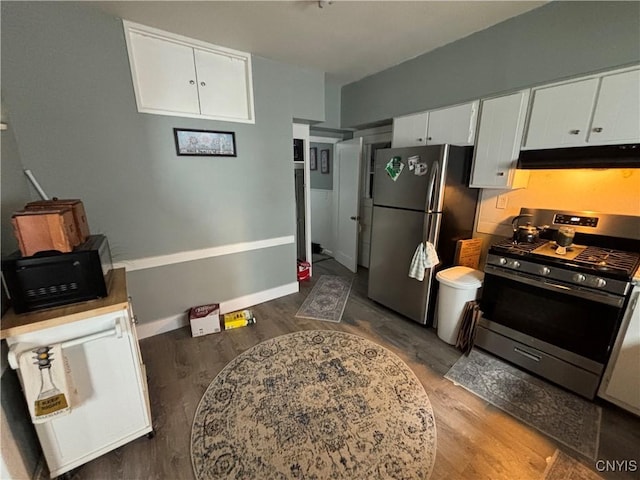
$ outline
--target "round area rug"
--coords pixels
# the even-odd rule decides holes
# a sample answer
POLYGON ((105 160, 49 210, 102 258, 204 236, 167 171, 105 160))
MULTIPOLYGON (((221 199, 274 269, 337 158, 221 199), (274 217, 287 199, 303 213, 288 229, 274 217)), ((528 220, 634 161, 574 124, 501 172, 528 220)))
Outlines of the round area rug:
POLYGON ((267 340, 236 357, 220 372, 207 389, 197 409, 192 429, 191 444, 192 462, 196 479, 427 479, 431 474, 436 452, 436 431, 433 411, 424 388, 409 367, 392 352, 361 337, 335 331, 303 331, 267 340))

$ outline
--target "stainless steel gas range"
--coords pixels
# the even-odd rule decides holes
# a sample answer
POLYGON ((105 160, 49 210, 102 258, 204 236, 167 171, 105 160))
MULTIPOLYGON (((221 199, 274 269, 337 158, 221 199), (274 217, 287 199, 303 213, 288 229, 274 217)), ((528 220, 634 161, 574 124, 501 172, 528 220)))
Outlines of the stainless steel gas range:
POLYGON ((633 275, 640 265, 640 217, 612 215, 590 212, 575 212, 527 209, 523 208, 520 215, 530 215, 530 224, 544 226, 539 237, 530 242, 518 243, 510 239, 491 245, 485 267, 485 277, 480 305, 482 312, 476 335, 476 344, 488 351, 585 397, 594 398, 617 334, 631 292, 633 275), (558 229, 569 226, 574 232, 574 243, 563 249, 553 240, 560 238, 558 229))

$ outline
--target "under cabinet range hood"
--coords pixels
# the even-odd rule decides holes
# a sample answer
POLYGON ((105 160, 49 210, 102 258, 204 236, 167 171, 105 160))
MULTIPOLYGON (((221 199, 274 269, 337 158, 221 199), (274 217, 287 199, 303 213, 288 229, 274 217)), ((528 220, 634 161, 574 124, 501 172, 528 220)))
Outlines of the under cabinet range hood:
POLYGON ((589 168, 640 168, 640 144, 626 144, 622 145, 594 146, 536 150, 521 150, 517 164, 517 169, 566 169, 589 168))

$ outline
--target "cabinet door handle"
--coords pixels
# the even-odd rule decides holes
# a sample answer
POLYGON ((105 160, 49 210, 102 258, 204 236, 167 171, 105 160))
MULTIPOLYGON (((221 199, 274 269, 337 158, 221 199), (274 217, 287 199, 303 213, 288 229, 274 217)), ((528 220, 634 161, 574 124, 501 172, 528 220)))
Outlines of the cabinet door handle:
POLYGON ((195 83, 195 81, 194 80, 190 80, 189 83, 190 85, 194 85, 195 83))
POLYGON ((569 131, 569 133, 572 135, 577 135, 581 132, 580 131, 579 129, 574 129, 569 131))
POLYGON ((499 176, 504 176, 504 172, 497 172, 496 175, 499 176))
POLYGON ((355 221, 359 221, 360 220, 360 216, 351 216, 350 219, 355 221))
POLYGON ((599 133, 603 131, 603 128, 601 127, 597 127, 593 128, 593 130, 594 132, 599 133))
POLYGON ((204 87, 205 85, 206 87, 206 83, 204 81, 199 84, 204 87))
POLYGON ((422 138, 418 138, 417 140, 418 142, 422 142, 424 140, 422 138))
POLYGON ((432 137, 428 137, 427 140, 431 141, 432 139, 432 137))

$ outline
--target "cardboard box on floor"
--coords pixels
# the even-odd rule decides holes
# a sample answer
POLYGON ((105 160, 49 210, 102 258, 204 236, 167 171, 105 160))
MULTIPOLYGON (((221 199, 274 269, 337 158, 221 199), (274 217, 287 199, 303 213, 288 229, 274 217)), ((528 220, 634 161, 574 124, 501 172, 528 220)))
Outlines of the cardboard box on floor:
POLYGON ((228 330, 254 324, 256 320, 251 310, 247 309, 228 313, 221 315, 219 304, 209 304, 193 307, 189 311, 189 319, 193 337, 201 336, 213 333, 217 333, 223 330, 228 330))
POLYGON ((219 304, 210 304, 192 307, 189 312, 189 318, 193 337, 201 336, 212 333, 217 333, 221 331, 220 312, 219 304))

